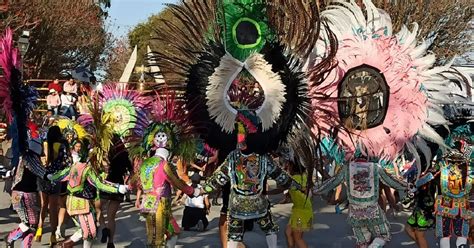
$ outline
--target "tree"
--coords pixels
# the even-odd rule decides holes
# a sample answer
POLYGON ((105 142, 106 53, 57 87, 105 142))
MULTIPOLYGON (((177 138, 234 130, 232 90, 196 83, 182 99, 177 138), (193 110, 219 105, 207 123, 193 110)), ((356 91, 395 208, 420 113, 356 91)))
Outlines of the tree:
POLYGON ((120 78, 132 52, 132 50, 129 44, 127 37, 123 37, 116 40, 113 45, 108 51, 105 57, 106 61, 105 70, 106 75, 104 76, 107 81, 117 82, 120 78))
POLYGON ((424 39, 430 43, 429 48, 437 57, 437 64, 444 64, 448 62, 456 56, 460 56, 472 49, 472 43, 471 39, 472 35, 473 23, 472 1, 468 0, 375 0, 374 2, 377 6, 386 10, 390 14, 393 24, 394 31, 399 31, 402 25, 409 25, 415 22, 419 24, 420 28, 419 35, 424 39))
POLYGON ((72 69, 80 65, 89 65, 93 71, 99 66, 101 54, 110 40, 110 36, 104 28, 104 23, 106 8, 110 5, 110 1, 82 0, 31 0, 29 1, 16 1, 10 5, 5 18, 2 23, 2 28, 9 26, 18 33, 25 29, 31 31, 30 46, 24 60, 31 73, 30 77, 45 78, 57 77, 60 72, 72 69))
MULTIPOLYGON (((176 19, 169 9, 165 9, 165 10, 159 13, 148 18, 146 22, 139 24, 129 32, 128 36, 131 47, 138 46, 137 65, 147 65, 146 57, 147 51, 147 46, 149 45, 153 51, 162 51, 172 53, 174 52, 172 47, 164 42, 156 36, 156 30, 167 28, 163 20, 165 20, 176 25, 180 24, 176 19)), ((176 73, 170 72, 163 72, 165 80, 168 79, 177 77, 176 73)), ((163 65, 167 63, 166 61, 158 61, 158 64, 163 65)))

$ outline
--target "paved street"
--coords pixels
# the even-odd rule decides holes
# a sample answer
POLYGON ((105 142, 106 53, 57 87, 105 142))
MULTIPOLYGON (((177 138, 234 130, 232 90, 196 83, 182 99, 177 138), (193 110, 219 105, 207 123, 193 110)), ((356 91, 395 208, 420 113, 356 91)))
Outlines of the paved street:
MULTIPOLYGON (((346 222, 347 213, 335 214, 333 206, 328 206, 319 199, 314 199, 315 213, 315 217, 314 230, 306 234, 305 237, 310 247, 333 248, 339 248, 354 247, 354 241, 351 237, 351 231, 346 222)), ((123 203, 122 208, 118 215, 116 241, 116 247, 131 248, 145 248, 145 223, 140 221, 137 209, 130 203, 123 203)), ((216 247, 220 247, 218 240, 218 216, 220 207, 213 207, 209 218, 210 224, 208 230, 202 233, 194 232, 185 232, 180 236, 177 247, 216 247)), ((389 217, 393 235, 392 241, 386 247, 393 248, 406 247, 406 248, 417 247, 409 239, 407 235, 403 232, 404 224, 406 220, 406 213, 404 217, 389 217)), ((8 195, 0 192, 0 232, 3 237, 6 232, 16 226, 15 222, 18 221, 17 215, 8 209, 9 203, 8 195)), ((272 210, 274 214, 276 222, 280 225, 280 232, 278 236, 278 241, 279 247, 286 247, 284 232, 284 227, 287 223, 291 208, 291 204, 277 204, 272 210)), ((246 245, 251 248, 262 247, 266 247, 263 234, 256 225, 254 231, 246 233, 245 238, 246 245)), ((430 247, 437 247, 433 232, 429 232, 427 236, 430 243, 430 247)), ((182 207, 175 208, 174 214, 179 223, 182 216, 182 207)), ((43 237, 43 244, 36 243, 33 247, 44 247, 49 239, 49 233, 43 237)), ((70 235, 75 231, 71 221, 65 234, 70 235)), ((279 196, 272 197, 272 202, 277 202, 282 198, 279 196)), ((94 247, 106 247, 97 240, 94 247)), ((0 189, 3 189, 3 183, 0 183, 0 189)), ((2 242, 0 247, 4 247, 2 242)), ((16 247, 20 247, 18 243, 16 247)), ((75 247, 82 247, 78 245, 75 247)))

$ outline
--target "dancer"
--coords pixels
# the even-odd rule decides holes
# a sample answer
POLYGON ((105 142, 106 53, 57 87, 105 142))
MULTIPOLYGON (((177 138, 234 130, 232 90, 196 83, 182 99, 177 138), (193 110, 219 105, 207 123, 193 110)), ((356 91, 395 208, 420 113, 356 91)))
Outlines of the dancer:
POLYGON ((33 150, 33 149, 23 153, 20 159, 20 161, 14 172, 8 171, 14 175, 14 180, 12 190, 12 201, 14 210, 18 213, 21 221, 19 227, 10 232, 5 239, 6 247, 13 248, 16 240, 22 239, 22 248, 31 248, 34 236, 39 220, 39 198, 36 180, 38 178, 44 178, 46 174, 45 169, 41 164, 40 155, 43 150, 33 150))
POLYGON ((112 136, 111 121, 113 120, 110 115, 103 113, 96 103, 90 106, 90 115, 84 115, 79 118, 78 122, 92 131, 92 135, 85 138, 90 140, 91 147, 84 147, 83 155, 79 162, 56 173, 48 175, 48 179, 55 181, 59 181, 67 178, 68 195, 67 198, 67 210, 69 215, 73 217, 78 230, 72 236, 58 244, 59 247, 73 247, 75 243, 83 239, 83 248, 88 248, 92 247, 92 241, 96 235, 96 221, 93 200, 95 199, 98 189, 105 192, 125 194, 128 189, 127 185, 117 184, 101 180, 97 172, 99 167, 103 165, 106 161, 105 157, 109 152, 112 136), (89 154, 89 149, 92 149, 89 154))
POLYGON ((359 158, 344 165, 341 171, 334 177, 314 188, 313 193, 316 194, 327 193, 345 181, 347 186, 347 193, 349 204, 349 222, 352 227, 353 232, 357 242, 357 247, 367 247, 371 248, 382 247, 390 240, 391 236, 389 228, 389 224, 384 212, 378 204, 378 200, 381 183, 398 190, 400 195, 404 195, 408 185, 403 181, 397 179, 386 173, 377 163, 371 162, 363 158, 359 158))
POLYGON ((428 243, 425 237, 425 231, 435 227, 434 207, 436 188, 436 183, 430 183, 422 186, 415 194, 414 199, 414 208, 410 217, 409 217, 407 222, 408 224, 405 228, 405 230, 410 237, 414 240, 419 248, 428 248, 428 243))
POLYGON ((435 234, 440 240, 440 248, 450 248, 450 238, 456 235, 456 247, 462 248, 466 248, 469 235, 469 223, 472 217, 469 207, 469 197, 474 179, 473 167, 474 161, 473 147, 469 142, 473 142, 474 138, 471 131, 472 125, 467 124, 459 126, 452 130, 445 143, 452 149, 441 154, 436 167, 432 168, 431 172, 417 182, 418 189, 426 184, 424 183, 433 183, 435 179, 439 180, 439 186, 441 193, 436 197, 434 205, 436 222, 436 229, 435 234))
POLYGON ((11 29, 7 28, 4 35, 0 38, 0 64, 2 71, 2 76, 0 80, 0 113, 6 117, 12 138, 12 169, 7 171, 2 169, 1 177, 9 177, 14 174, 12 189, 12 203, 13 207, 20 217, 21 222, 17 228, 9 233, 5 239, 6 247, 12 247, 15 240, 22 239, 22 247, 27 248, 31 247, 36 226, 38 223, 39 207, 37 201, 38 197, 38 193, 36 181, 37 177, 44 178, 45 172, 39 157, 42 152, 41 142, 37 139, 39 137, 36 126, 29 123, 29 115, 33 112, 38 96, 37 91, 32 87, 23 83, 21 68, 21 61, 18 49, 14 48, 13 33, 11 29))
POLYGON ((134 137, 131 141, 131 151, 137 150, 137 153, 131 152, 134 158, 144 158, 148 153, 152 153, 150 157, 144 160, 139 166, 138 171, 142 193, 141 194, 142 202, 141 200, 140 211, 146 218, 147 240, 147 247, 174 247, 177 241, 177 235, 180 231, 175 219, 173 217, 171 211, 171 186, 175 187, 190 196, 199 196, 200 189, 195 189, 179 179, 175 170, 170 164, 169 159, 176 155, 188 161, 194 155, 195 149, 195 140, 192 128, 187 121, 189 120, 187 114, 179 103, 175 101, 174 93, 164 92, 165 98, 161 98, 157 93, 156 100, 151 105, 152 109, 150 119, 143 115, 136 123, 144 123, 145 125, 136 125, 134 132, 134 137))
MULTIPOLYGON (((270 247, 276 247, 277 241, 278 225, 274 223, 269 208, 269 202, 262 192, 265 186, 264 181, 266 177, 273 178, 279 186, 286 188, 291 187, 301 189, 301 185, 291 179, 291 177, 279 167, 275 165, 270 157, 253 153, 246 153, 246 150, 237 149, 229 155, 225 161, 207 181, 203 188, 204 192, 209 193, 216 189, 221 187, 230 181, 231 188, 228 213, 228 237, 227 248, 233 248, 237 247, 238 242, 242 242, 245 230, 244 227, 244 220, 253 219, 257 219, 257 222, 266 235, 267 245, 270 247)), ((240 143, 241 147, 245 147, 245 143, 240 143)))

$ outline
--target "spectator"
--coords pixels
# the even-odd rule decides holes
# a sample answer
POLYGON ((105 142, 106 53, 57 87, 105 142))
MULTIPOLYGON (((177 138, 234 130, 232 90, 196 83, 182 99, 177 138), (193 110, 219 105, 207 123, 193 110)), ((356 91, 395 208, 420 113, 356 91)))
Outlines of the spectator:
MULTIPOLYGON (((187 231, 193 229, 200 231, 204 231, 207 227, 209 223, 206 216, 209 212, 210 208, 209 200, 207 195, 203 195, 191 198, 186 196, 185 203, 185 208, 183 212, 182 227, 187 231)), ((202 177, 198 173, 194 173, 191 177, 192 187, 199 189, 203 187, 199 184, 202 177)))
POLYGON ((62 87, 60 83, 59 84, 59 79, 54 79, 56 80, 52 80, 54 81, 48 84, 48 88, 49 90, 53 89, 58 93, 56 94, 61 94, 62 90, 62 87))
POLYGON ((55 116, 56 114, 57 116, 61 103, 61 99, 56 90, 55 89, 51 89, 49 90, 49 94, 47 97, 47 102, 48 110, 52 110, 55 116))
POLYGON ((76 100, 76 98, 70 93, 66 93, 61 95, 61 115, 65 116, 72 119, 75 119, 76 113, 74 107, 76 100))
POLYGON ((65 82, 63 86, 64 92, 69 93, 75 95, 77 95, 78 89, 78 87, 74 80, 72 78, 65 82))
POLYGON ((81 83, 80 87, 77 104, 77 108, 79 112, 79 114, 84 114, 89 113, 89 107, 88 109, 89 101, 88 97, 90 90, 86 85, 82 84, 81 83))
POLYGON ((54 119, 54 114, 53 110, 48 109, 44 117, 43 118, 41 128, 49 128, 54 123, 55 117, 54 119))

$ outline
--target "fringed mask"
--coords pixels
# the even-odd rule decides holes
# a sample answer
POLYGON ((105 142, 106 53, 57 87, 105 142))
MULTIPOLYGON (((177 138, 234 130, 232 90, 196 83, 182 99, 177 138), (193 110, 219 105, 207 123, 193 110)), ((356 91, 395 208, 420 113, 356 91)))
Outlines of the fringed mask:
POLYGON ((155 124, 150 125, 146 131, 144 139, 143 148, 148 151, 149 150, 155 150, 159 148, 164 148, 171 152, 176 149, 177 140, 176 139, 176 135, 177 130, 170 124, 153 123, 155 124))

